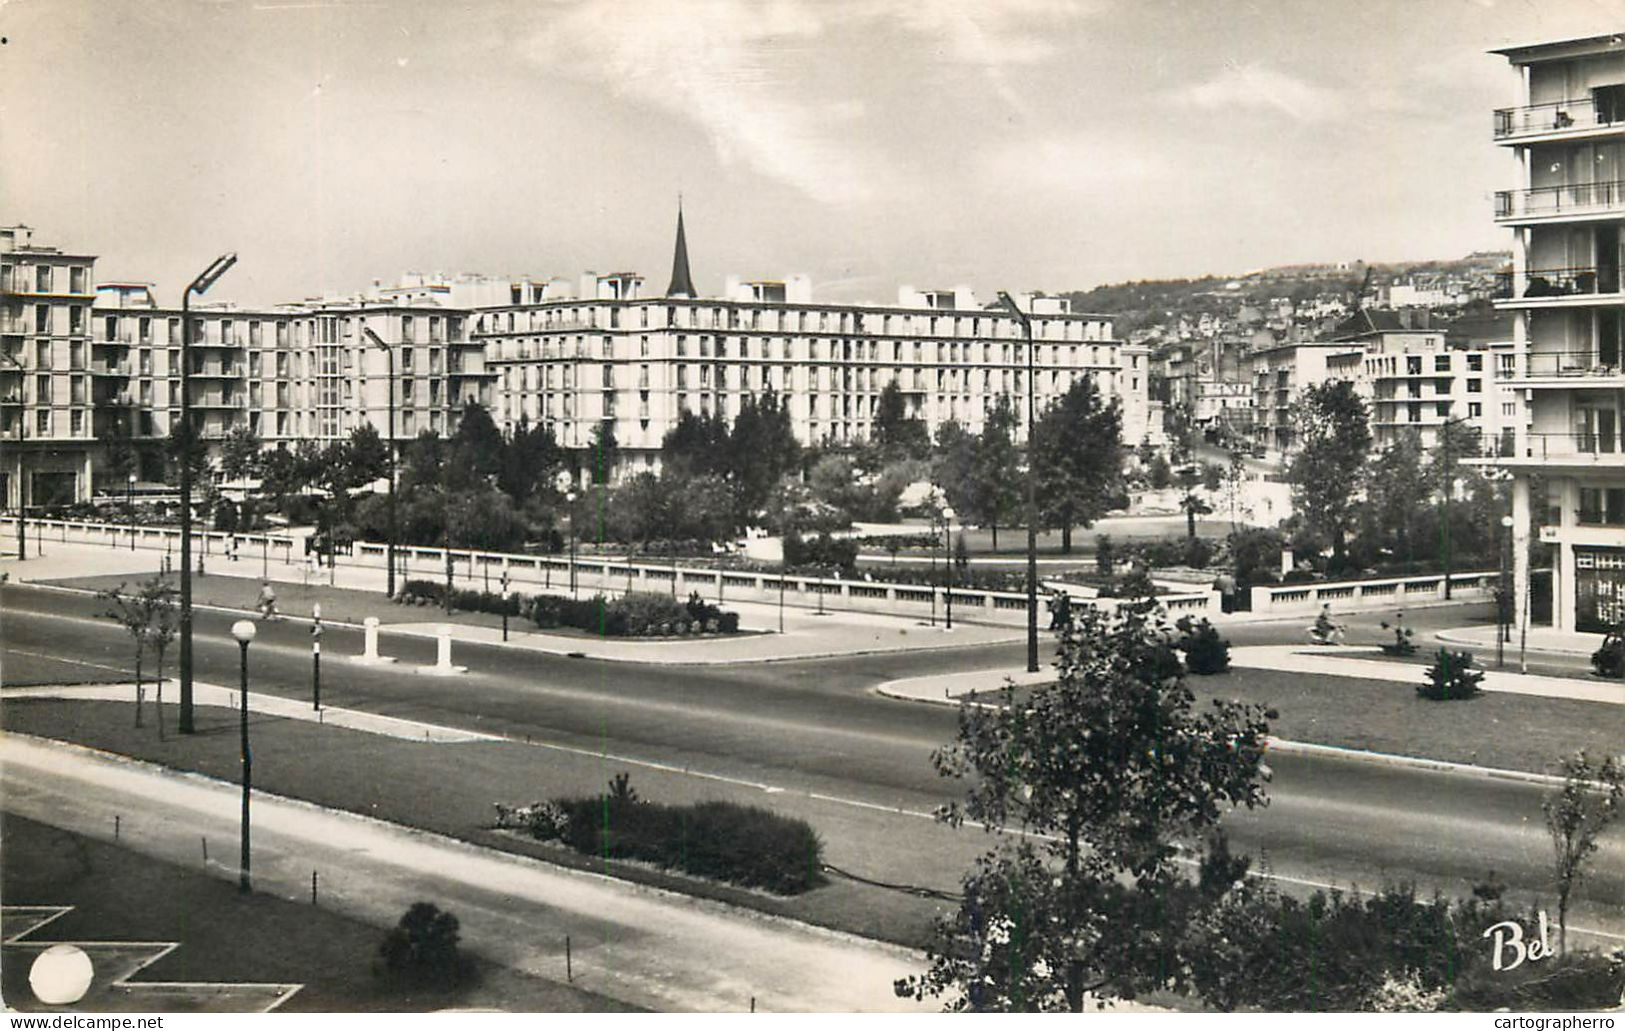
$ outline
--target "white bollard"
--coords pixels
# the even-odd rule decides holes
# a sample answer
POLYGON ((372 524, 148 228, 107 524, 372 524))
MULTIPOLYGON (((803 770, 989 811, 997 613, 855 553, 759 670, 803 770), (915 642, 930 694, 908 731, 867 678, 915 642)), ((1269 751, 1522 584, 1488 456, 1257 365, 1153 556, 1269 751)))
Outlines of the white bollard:
POLYGON ((381 621, 376 617, 367 617, 364 621, 364 652, 359 656, 354 656, 351 661, 362 664, 372 665, 393 663, 395 658, 378 655, 378 629, 381 621))
POLYGON ((451 661, 451 629, 449 625, 442 624, 438 627, 437 638, 437 663, 432 666, 420 666, 416 669, 420 674, 445 676, 466 673, 467 667, 454 665, 451 661))

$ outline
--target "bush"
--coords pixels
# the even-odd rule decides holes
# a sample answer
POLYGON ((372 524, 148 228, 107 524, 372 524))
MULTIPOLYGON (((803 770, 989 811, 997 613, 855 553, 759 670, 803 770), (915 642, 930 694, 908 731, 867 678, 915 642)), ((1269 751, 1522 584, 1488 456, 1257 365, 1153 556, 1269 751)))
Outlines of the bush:
POLYGON ((723 801, 674 806, 640 800, 622 776, 611 782, 608 795, 556 800, 563 815, 561 841, 577 851, 588 855, 639 860, 698 876, 787 895, 804 892, 822 883, 822 842, 809 824, 762 809, 723 801))
POLYGON ((446 588, 442 582, 426 580, 407 580, 397 592, 396 601, 405 604, 427 604, 442 605, 446 588))
POLYGON ((1465 651, 1453 653, 1441 647, 1434 663, 1426 672, 1426 680, 1416 688, 1420 696, 1433 700, 1451 700, 1472 698, 1481 692, 1479 685, 1484 676, 1483 672, 1472 669, 1473 659, 1471 653, 1465 651))
POLYGON ((1206 568, 1212 559, 1214 550, 1213 545, 1205 539, 1199 537, 1187 538, 1184 549, 1183 564, 1193 569, 1199 569, 1206 568))
POLYGON ((1174 646, 1183 653, 1188 671, 1193 674, 1206 675, 1226 672, 1230 666, 1229 644, 1206 617, 1195 623, 1190 616, 1183 616, 1175 625, 1182 635, 1174 646))
POLYGON ((647 592, 635 592, 626 595, 612 603, 611 607, 625 622, 628 634, 635 636, 645 636, 654 634, 662 623, 673 623, 687 616, 687 610, 669 595, 647 592))
POLYGON ((427 983, 440 987, 450 986, 464 979, 471 968, 459 951, 459 923, 456 917, 431 903, 418 901, 409 908, 395 928, 391 929, 380 944, 379 953, 386 969, 392 974, 408 977, 414 985, 427 983))
POLYGON ((784 565, 789 568, 811 566, 840 569, 849 575, 855 571, 858 551, 857 541, 832 538, 827 532, 813 538, 804 538, 797 534, 789 534, 784 539, 784 565))
POLYGON ((1116 559, 1114 545, 1109 535, 1102 534, 1096 536, 1096 546, 1095 555, 1097 571, 1101 576, 1112 576, 1116 559))
POLYGON ((1439 1009, 1487 1013, 1502 1010, 1522 1011, 1605 1010, 1618 1006, 1625 993, 1625 950, 1615 950, 1612 954, 1578 951, 1539 962, 1528 962, 1513 970, 1493 970, 1486 964, 1477 965, 1458 980, 1439 1005, 1439 1009))

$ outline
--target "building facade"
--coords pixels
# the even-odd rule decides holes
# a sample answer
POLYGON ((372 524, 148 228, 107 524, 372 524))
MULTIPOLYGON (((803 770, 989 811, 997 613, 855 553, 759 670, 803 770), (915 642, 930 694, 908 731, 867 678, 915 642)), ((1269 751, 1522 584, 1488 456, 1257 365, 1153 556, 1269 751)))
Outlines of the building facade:
POLYGON ((0 227, 0 448, 5 452, 0 467, 0 495, 7 506, 64 504, 88 498, 91 487, 94 434, 94 385, 101 372, 90 341, 91 308, 95 298, 94 275, 95 257, 36 245, 29 226, 0 227))
POLYGON ((1621 288, 1622 236, 1625 232, 1625 44, 1618 34, 1494 51, 1508 60, 1519 76, 1518 105, 1495 112, 1494 140, 1516 156, 1521 182, 1496 196, 1495 221, 1514 232, 1514 259, 1510 283, 1496 307, 1514 313, 1515 370, 1510 383, 1520 397, 1513 440, 1501 450, 1499 465, 1513 475, 1512 510, 1516 612, 1520 622, 1530 598, 1529 541, 1532 534, 1555 546, 1553 620, 1559 629, 1588 631, 1608 629, 1625 619, 1625 364, 1625 297, 1621 288), (1533 497, 1531 486, 1539 483, 1544 493, 1533 497))
MULTIPOLYGON (((869 437, 882 390, 897 383, 912 414, 934 430, 952 419, 978 432, 998 397, 1024 404, 1029 384, 1025 330, 1014 312, 980 303, 969 290, 900 290, 897 305, 815 303, 805 277, 744 282, 730 277, 723 298, 701 298, 693 286, 681 220, 670 287, 650 297, 636 273, 585 273, 578 279, 412 276, 353 295, 258 309, 199 304, 190 310, 190 404, 194 426, 212 448, 238 427, 248 427, 270 447, 339 440, 366 423, 396 441, 454 432, 461 407, 478 401, 506 431, 525 423, 550 427, 563 447, 585 450, 604 429, 611 430, 623 456, 620 475, 658 467, 660 444, 684 411, 733 418, 748 396, 774 390, 784 401, 801 442, 851 444, 869 437)), ((163 476, 162 444, 181 418, 182 311, 159 304, 149 283, 93 283, 94 259, 37 247, 13 229, 0 305, 7 363, 0 371, 8 441, 26 436, 30 473, 46 492, 28 499, 37 505, 88 499, 96 489, 122 490, 127 474, 149 482, 163 476)), ((1109 317, 1072 313, 1061 298, 1017 297, 1033 328, 1032 389, 1040 411, 1085 376, 1122 407, 1124 441, 1130 445, 1161 435, 1150 412, 1148 350, 1113 338, 1109 317)), ((13 493, 22 446, 8 460, 13 493)))

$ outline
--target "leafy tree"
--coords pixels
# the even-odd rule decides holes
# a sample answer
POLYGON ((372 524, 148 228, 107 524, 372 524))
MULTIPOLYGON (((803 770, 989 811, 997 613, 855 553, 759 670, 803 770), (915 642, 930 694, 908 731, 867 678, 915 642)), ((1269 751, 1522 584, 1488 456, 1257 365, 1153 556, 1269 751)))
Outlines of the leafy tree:
MULTIPOLYGON (((1176 842, 1199 839, 1215 829, 1225 808, 1265 804, 1267 721, 1276 715, 1259 707, 1224 701, 1198 711, 1171 643, 1172 631, 1152 602, 1127 603, 1115 613, 1080 606, 1060 634, 1056 682, 1020 700, 1008 682, 996 706, 962 705, 957 741, 932 755, 939 774, 968 782, 965 803, 946 806, 939 816, 955 826, 974 819, 996 834, 999 842, 964 879, 964 897, 957 912, 938 921, 925 974, 897 982, 900 996, 949 996, 951 1008, 1081 1011, 1087 993, 1126 998, 1178 979, 1178 948, 1194 894, 1176 866, 1176 842)), ((1205 868, 1221 884, 1202 894, 1214 897, 1241 875, 1245 865, 1224 861, 1223 845, 1212 843, 1205 868)))
POLYGON ((907 403, 895 377, 884 386, 878 399, 870 436, 871 449, 874 455, 871 465, 877 467, 905 459, 924 459, 930 455, 931 441, 926 421, 909 416, 907 403))
POLYGON ((232 428, 226 435, 222 443, 221 454, 221 471, 228 480, 241 480, 259 476, 262 463, 263 441, 253 429, 246 425, 239 425, 232 428))
POLYGON ((615 467, 619 459, 619 445, 615 435, 613 422, 605 420, 594 425, 586 457, 593 484, 604 485, 610 482, 615 467))
POLYGON ((788 410, 776 392, 770 389, 758 398, 754 395, 746 395, 727 439, 725 475, 734 496, 732 528, 737 530, 753 523, 765 505, 772 490, 785 473, 797 467, 800 447, 792 428, 788 410))
POLYGON ((1291 462, 1287 475, 1293 486, 1293 504, 1311 531, 1331 543, 1336 564, 1342 565, 1371 441, 1366 404, 1350 382, 1339 380, 1308 386, 1295 406, 1295 433, 1299 448, 1291 462))
POLYGON ((1013 401, 1008 395, 1000 395, 984 417, 983 431, 977 439, 975 477, 982 487, 976 519, 990 526, 992 533, 992 548, 996 552, 998 548, 998 530, 1001 523, 1008 525, 1014 518, 1022 502, 1021 481, 1013 472, 1025 466, 1025 457, 1015 443, 1015 433, 1020 419, 1013 401))
POLYGON ((1597 850, 1597 837, 1625 811, 1625 761, 1609 755, 1598 763, 1581 750, 1562 760, 1563 784, 1542 803, 1555 854, 1555 870, 1559 899, 1559 951, 1566 954, 1566 923, 1573 889, 1584 876, 1591 858, 1597 850))
POLYGON ((438 489, 443 481, 444 467, 448 458, 446 444, 437 434, 425 428, 404 450, 403 459, 399 472, 401 491, 406 494, 412 494, 421 489, 438 489))
POLYGON ((1373 460, 1367 479, 1367 503, 1374 526, 1391 545, 1395 554, 1405 556, 1407 560, 1414 557, 1415 529, 1418 513, 1424 508, 1431 492, 1422 468, 1423 456, 1419 435, 1412 432, 1402 434, 1373 460))
POLYGON ((662 460, 664 468, 682 476, 725 475, 730 463, 730 433, 726 422, 722 417, 710 413, 698 414, 686 409, 679 414, 678 421, 662 440, 662 460))
POLYGON ((447 478, 447 485, 453 489, 467 489, 489 483, 501 473, 503 452, 505 444, 500 431, 485 408, 477 402, 469 401, 462 411, 456 432, 450 441, 451 467, 443 471, 447 478))
POLYGON ((173 421, 165 445, 165 453, 167 468, 166 479, 171 485, 179 483, 181 463, 190 465, 192 482, 200 485, 209 478, 210 469, 206 444, 193 427, 176 417, 173 421))
POLYGON ((1044 525, 1061 528, 1063 553, 1071 554, 1073 526, 1080 525, 1086 528, 1109 509, 1120 487, 1122 461, 1121 412, 1115 400, 1107 404, 1089 377, 1078 379, 1063 397, 1043 411, 1034 428, 1033 452, 1036 469, 1038 504, 1044 525))
POLYGON ((124 584, 98 593, 97 597, 111 604, 103 614, 124 628, 131 636, 136 648, 135 667, 135 727, 142 727, 143 682, 142 677, 143 658, 147 648, 153 649, 156 657, 156 704, 159 738, 164 738, 162 695, 164 655, 178 628, 178 609, 175 602, 176 588, 160 576, 156 576, 138 583, 134 592, 126 592, 124 584))
POLYGON ((1194 414, 1189 404, 1181 401, 1170 404, 1164 410, 1164 429, 1169 443, 1170 459, 1173 464, 1184 464, 1192 461, 1195 430, 1194 414))
POLYGON ((503 449, 497 484, 516 504, 522 504, 536 495, 539 490, 550 486, 563 461, 562 452, 551 429, 544 425, 531 426, 523 417, 503 449))
POLYGON ((348 452, 346 456, 352 484, 359 488, 386 477, 388 472, 389 454, 387 446, 378 432, 369 422, 352 430, 347 441, 348 452))

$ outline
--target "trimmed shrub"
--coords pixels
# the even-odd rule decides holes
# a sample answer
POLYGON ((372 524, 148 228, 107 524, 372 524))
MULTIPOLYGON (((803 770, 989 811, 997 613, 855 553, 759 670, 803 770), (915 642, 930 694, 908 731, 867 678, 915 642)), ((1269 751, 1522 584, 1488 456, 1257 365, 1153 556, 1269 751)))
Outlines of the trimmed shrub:
POLYGON ((1484 676, 1483 672, 1472 669, 1473 659, 1471 653, 1465 651, 1453 653, 1441 647, 1433 665, 1427 670, 1425 681, 1417 686, 1417 692, 1420 696, 1433 700, 1452 700, 1472 698, 1481 692, 1480 684, 1484 676))
POLYGON ((1230 645, 1206 617, 1195 623, 1190 616, 1183 616, 1175 625, 1182 635, 1174 646, 1183 653, 1188 671, 1193 674, 1206 675, 1228 672, 1230 664, 1230 645))
POLYGON ((717 801, 675 806, 638 800, 636 793, 611 781, 611 794, 556 801, 565 816, 562 841, 577 851, 589 855, 636 860, 706 878, 790 895, 802 893, 822 883, 822 842, 806 821, 784 817, 764 809, 717 801))
POLYGON ((1206 568, 1213 558, 1214 548, 1210 542, 1201 537, 1187 538, 1184 549, 1183 564, 1194 569, 1206 568))
POLYGON ((388 932, 379 947, 379 955, 387 972, 410 980, 413 985, 426 983, 439 987, 447 987, 462 981, 471 971, 471 965, 459 951, 459 923, 456 917, 431 903, 420 901, 410 907, 396 926, 388 932))
POLYGON ((1097 572, 1103 576, 1111 576, 1114 570, 1116 559, 1114 544, 1109 535, 1102 534, 1096 536, 1096 545, 1095 556, 1097 572))
POLYGON ((623 596, 612 603, 611 608, 624 619, 629 635, 646 636, 656 633, 660 624, 674 622, 687 616, 687 610, 669 595, 649 592, 635 592, 623 596))

